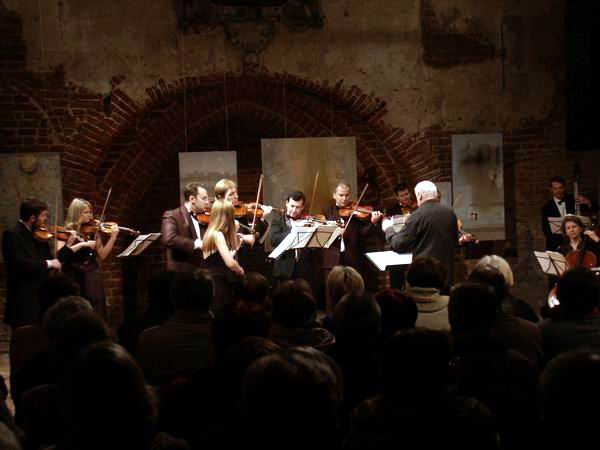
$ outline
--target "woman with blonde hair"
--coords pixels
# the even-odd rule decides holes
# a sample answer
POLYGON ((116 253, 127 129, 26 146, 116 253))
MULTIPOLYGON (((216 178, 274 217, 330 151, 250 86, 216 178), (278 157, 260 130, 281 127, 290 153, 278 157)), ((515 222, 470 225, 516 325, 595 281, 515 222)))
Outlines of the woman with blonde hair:
POLYGON ((90 202, 81 198, 74 198, 69 206, 65 223, 65 229, 72 231, 71 236, 66 243, 58 240, 58 251, 67 254, 61 270, 79 285, 81 295, 91 303, 95 312, 107 320, 107 309, 102 280, 100 274, 100 269, 97 258, 104 260, 112 250, 118 234, 118 228, 113 229, 109 239, 104 245, 99 233, 90 239, 87 238, 80 233, 83 225, 90 223, 94 219, 92 206, 90 202))
POLYGON ((234 207, 230 201, 218 199, 213 203, 208 228, 204 236, 202 246, 204 261, 204 268, 210 271, 213 277, 215 288, 215 296, 213 306, 213 312, 217 312, 231 301, 236 281, 236 276, 244 276, 244 271, 234 256, 242 243, 237 232, 237 227, 234 217, 234 207))

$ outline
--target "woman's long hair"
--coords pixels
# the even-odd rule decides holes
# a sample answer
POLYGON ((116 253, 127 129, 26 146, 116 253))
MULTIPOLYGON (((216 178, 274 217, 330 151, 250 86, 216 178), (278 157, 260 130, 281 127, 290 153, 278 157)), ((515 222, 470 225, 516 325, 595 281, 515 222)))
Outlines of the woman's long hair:
POLYGON ((202 251, 211 254, 217 250, 215 235, 216 232, 222 232, 225 238, 226 243, 230 250, 237 248, 237 236, 234 215, 234 208, 231 202, 219 199, 214 201, 211 211, 209 224, 203 240, 202 251))
POLYGON ((73 230, 80 231, 81 223, 81 217, 83 212, 86 207, 88 207, 93 210, 91 203, 84 199, 80 198, 74 198, 69 206, 65 222, 65 228, 73 230))

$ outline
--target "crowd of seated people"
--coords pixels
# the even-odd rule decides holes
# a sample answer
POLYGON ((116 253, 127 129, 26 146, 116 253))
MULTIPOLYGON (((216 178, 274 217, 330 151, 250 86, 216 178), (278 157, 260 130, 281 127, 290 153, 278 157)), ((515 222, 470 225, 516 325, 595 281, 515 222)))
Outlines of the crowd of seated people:
POLYGON ((161 273, 151 277, 147 310, 122 324, 115 334, 69 281, 59 275, 48 279, 39 297, 42 313, 37 324, 15 329, 10 350, 10 392, 0 377, 0 448, 25 450, 128 449, 139 450, 237 448, 310 448, 345 449, 438 448, 484 449, 585 448, 595 439, 600 389, 600 281, 591 271, 581 268, 571 270, 558 280, 557 293, 560 304, 542 321, 530 306, 508 292, 515 282, 509 263, 494 254, 481 259, 464 282, 456 283, 445 296, 440 291, 447 274, 437 260, 417 257, 407 271, 405 291, 390 289, 369 293, 360 273, 348 267, 334 267, 326 281, 327 310, 320 316, 311 286, 303 280, 288 280, 271 292, 268 280, 258 273, 246 273, 234 301, 213 315, 214 283, 208 271, 161 273), (15 405, 14 414, 6 404, 10 393, 15 405))

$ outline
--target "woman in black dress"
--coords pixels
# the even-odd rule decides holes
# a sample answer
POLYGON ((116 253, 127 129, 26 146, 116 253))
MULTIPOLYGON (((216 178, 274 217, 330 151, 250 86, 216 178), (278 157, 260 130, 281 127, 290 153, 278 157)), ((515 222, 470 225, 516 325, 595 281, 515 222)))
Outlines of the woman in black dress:
POLYGON ((234 208, 231 202, 224 200, 215 200, 212 207, 208 228, 204 236, 202 245, 204 260, 204 268, 210 271, 213 277, 215 286, 215 299, 212 312, 217 313, 221 308, 231 302, 237 276, 244 276, 244 270, 235 258, 237 251, 241 245, 241 241, 238 236, 236 222, 234 218, 234 208))
POLYGON ((103 244, 99 233, 90 239, 80 234, 82 225, 89 223, 93 220, 93 212, 91 203, 81 198, 74 198, 69 207, 65 224, 65 228, 72 231, 72 235, 66 243, 58 241, 58 251, 67 252, 66 260, 63 264, 62 271, 69 276, 73 278, 80 288, 81 295, 91 303, 95 312, 107 320, 107 307, 99 265, 97 259, 104 260, 112 250, 118 234, 118 227, 112 230, 107 244, 103 244))

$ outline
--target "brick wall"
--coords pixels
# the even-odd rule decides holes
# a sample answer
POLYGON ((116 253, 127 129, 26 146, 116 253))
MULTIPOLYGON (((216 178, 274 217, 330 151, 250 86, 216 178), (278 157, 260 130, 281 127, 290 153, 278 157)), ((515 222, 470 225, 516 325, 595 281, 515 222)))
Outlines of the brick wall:
MULTIPOLYGON (((143 102, 128 97, 121 75, 113 76, 110 98, 69 82, 60 65, 42 74, 26 70, 27 47, 23 41, 21 17, 0 5, 0 152, 52 151, 61 153, 65 207, 74 196, 82 196, 101 206, 109 188, 114 188, 107 216, 145 232, 158 230, 162 212, 179 204, 177 153, 185 149, 184 110, 189 150, 224 148, 225 115, 233 125, 229 146, 239 152, 239 185, 242 196, 251 196, 255 191, 260 169, 260 137, 356 136, 360 184, 377 182, 380 196, 369 193, 368 202, 389 203, 398 177, 414 183, 420 180, 451 181, 451 134, 488 131, 504 133, 507 240, 489 247, 490 251, 510 255, 517 281, 516 293, 533 304, 540 303, 545 285, 530 251, 544 247, 537 211, 547 196, 546 181, 552 174, 563 174, 570 180, 572 162, 580 161, 583 168, 582 192, 597 192, 597 175, 600 171, 598 152, 568 153, 565 148, 564 100, 559 94, 545 117, 535 120, 523 119, 518 126, 498 126, 491 129, 455 129, 442 123, 409 135, 399 123, 391 124, 386 100, 376 97, 372 86, 359 87, 332 80, 316 81, 284 73, 261 73, 253 76, 236 73, 212 73, 180 79, 160 80, 146 89, 147 97, 143 102)), ((434 70, 481 63, 494 57, 494 47, 477 28, 459 33, 434 11, 429 1, 422 0, 419 15, 424 64, 434 70)), ((141 259, 122 262, 114 258, 102 264, 113 326, 120 322, 124 306, 128 312, 144 303, 147 277, 164 267, 164 251, 156 243, 141 259)), ((248 257, 263 271, 267 268, 258 249, 248 257)), ((369 287, 376 288, 385 278, 369 272, 369 287)), ((4 270, 0 270, 0 304, 4 296, 4 270)), ((374 239, 369 245, 378 249, 382 244, 374 239)), ((467 262, 458 267, 464 274, 467 262)))

